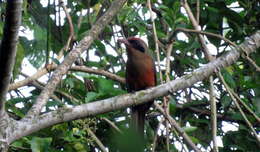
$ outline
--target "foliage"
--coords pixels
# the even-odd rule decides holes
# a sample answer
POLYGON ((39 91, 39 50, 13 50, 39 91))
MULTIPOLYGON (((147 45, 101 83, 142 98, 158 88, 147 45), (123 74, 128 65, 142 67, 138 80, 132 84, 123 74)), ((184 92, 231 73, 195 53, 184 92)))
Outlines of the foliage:
MULTIPOLYGON (((103 144, 111 151, 138 151, 138 141, 128 129, 129 123, 129 110, 120 110, 88 118, 67 122, 50 127, 16 141, 10 147, 11 152, 20 151, 46 152, 51 151, 76 151, 80 152, 97 151, 99 147, 88 132, 88 127, 92 130, 103 144), (100 118, 107 118, 127 134, 119 135, 106 121, 100 118), (134 144, 127 148, 129 142, 134 144)), ((45 66, 46 60, 59 64, 57 56, 61 49, 65 46, 69 34, 69 23, 59 11, 63 12, 57 1, 48 5, 50 10, 39 1, 26 1, 23 10, 22 27, 26 36, 20 36, 19 40, 17 58, 12 78, 17 81, 19 73, 23 69, 22 62, 27 59, 33 67, 37 69, 45 66), (31 31, 33 38, 29 40, 26 30, 31 31)), ((138 36, 147 38, 150 50, 155 50, 155 44, 151 28, 152 22, 149 16, 149 11, 145 1, 137 0, 129 0, 121 11, 99 36, 85 55, 81 55, 82 65, 96 69, 102 69, 123 77, 125 70, 125 53, 115 41, 119 36, 138 36)), ((258 0, 200 0, 200 24, 203 30, 224 36, 238 45, 248 36, 252 35, 255 31, 260 29, 260 5, 258 0)), ((194 143, 201 145, 203 150, 209 150, 212 141, 211 132, 209 101, 209 82, 205 80, 189 88, 171 94, 170 101, 170 114, 177 120, 192 139, 194 143)), ((71 71, 66 76, 56 90, 55 94, 58 98, 50 98, 45 108, 48 112, 63 106, 72 106, 92 102, 126 93, 125 85, 102 76, 93 74, 71 71), (74 98, 69 98, 65 94, 74 98)), ((214 84, 217 91, 218 133, 224 145, 220 147, 220 151, 249 151, 254 152, 258 151, 257 142, 235 105, 218 78, 214 76, 214 84), (224 131, 223 122, 227 122, 237 127, 237 130, 224 131)), ((228 84, 241 98, 243 102, 259 116, 260 112, 260 76, 253 66, 244 58, 240 58, 235 64, 222 70, 221 71, 228 84)), ((174 0, 167 0, 157 1, 153 0, 153 10, 156 15, 155 22, 157 34, 161 43, 160 50, 160 60, 164 62, 166 58, 165 50, 167 46, 167 41, 172 35, 176 28, 192 28, 191 22, 181 7, 180 1, 174 0)), ((196 68, 208 62, 205 58, 203 51, 196 34, 179 32, 175 38, 172 54, 170 78, 175 79, 192 71, 196 68)), ((76 37, 75 44, 84 37, 93 24, 110 6, 110 1, 102 0, 77 1, 67 1, 67 6, 70 10, 76 37), (78 15, 82 12, 87 13, 82 16, 78 15), (81 20, 80 27, 76 24, 81 20)), ((10 98, 6 103, 6 107, 10 114, 20 120, 26 113, 34 102, 40 91, 39 87, 26 86, 32 90, 28 93, 22 89, 12 90, 10 98)), ((151 149, 156 130, 161 117, 151 115, 153 111, 149 115, 146 125, 146 148, 151 149)), ((207 37, 209 43, 214 45, 212 50, 216 49, 215 56, 219 56, 230 50, 230 45, 217 38, 207 37)), ((160 127, 157 142, 157 152, 166 152, 166 139, 165 132, 160 127)), ((170 141, 170 151, 181 151, 182 147, 178 147, 179 140, 176 136, 175 132, 171 132, 170 141)), ((259 125, 255 119, 243 108, 256 131, 260 131, 259 125)), ((259 49, 250 57, 260 66, 260 54, 259 49)), ((188 0, 193 13, 197 13, 195 0, 188 0)), ((4 14, 4 2, 0 1, 2 3, 0 7, 1 14, 4 14)), ((0 26, 0 37, 3 29, 3 17, 0 26)), ((162 63, 162 72, 165 78, 165 64, 162 63)))

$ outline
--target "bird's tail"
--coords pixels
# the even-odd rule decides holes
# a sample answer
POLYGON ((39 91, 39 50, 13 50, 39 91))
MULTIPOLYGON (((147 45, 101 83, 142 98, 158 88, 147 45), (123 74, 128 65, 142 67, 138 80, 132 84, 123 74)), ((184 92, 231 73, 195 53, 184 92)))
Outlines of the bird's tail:
POLYGON ((141 136, 139 137, 142 137, 143 139, 144 135, 144 131, 145 115, 146 111, 141 110, 138 108, 134 108, 136 107, 132 108, 132 123, 131 121, 133 129, 133 130, 141 136))
POLYGON ((134 131, 140 135, 140 137, 144 139, 144 132, 145 116, 146 112, 148 111, 153 102, 149 102, 147 103, 135 106, 132 109, 132 120, 131 124, 134 131))

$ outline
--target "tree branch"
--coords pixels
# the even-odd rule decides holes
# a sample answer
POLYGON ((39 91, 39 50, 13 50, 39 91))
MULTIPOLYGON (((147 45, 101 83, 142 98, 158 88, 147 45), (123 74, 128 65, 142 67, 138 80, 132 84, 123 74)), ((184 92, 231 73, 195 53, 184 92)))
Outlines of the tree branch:
POLYGON ((163 79, 162 74, 160 63, 160 52, 159 48, 158 41, 157 33, 155 24, 152 11, 151 4, 150 0, 147 0, 147 3, 150 14, 150 17, 152 22, 153 36, 155 44, 155 49, 157 62, 159 71, 159 74, 160 82, 163 83, 163 79))
POLYGON ((54 72, 51 78, 47 84, 45 88, 37 98, 35 103, 29 111, 26 117, 27 118, 34 117, 39 114, 41 110, 45 105, 47 102, 50 96, 54 91, 56 87, 59 83, 63 75, 67 72, 70 67, 76 60, 80 55, 83 52, 88 49, 93 41, 105 27, 112 19, 115 14, 120 10, 123 5, 127 0, 117 0, 113 1, 110 7, 106 13, 96 21, 96 22, 92 27, 88 34, 84 37, 74 49, 70 52, 69 53, 64 60, 57 68, 54 72))
POLYGON ((177 131, 183 138, 186 143, 196 152, 201 152, 192 141, 190 138, 185 132, 174 119, 170 116, 168 112, 165 112, 163 108, 155 102, 154 104, 156 107, 164 116, 177 131))
POLYGON ((233 100, 236 106, 244 119, 249 128, 253 133, 256 139, 256 140, 258 143, 259 149, 260 147, 260 137, 259 139, 258 135, 250 122, 243 111, 236 99, 232 93, 231 88, 228 86, 223 77, 220 72, 219 74, 218 72, 219 77, 223 83, 232 100, 233 100))
POLYGON ((112 80, 113 80, 117 81, 121 83, 125 83, 125 79, 117 75, 107 71, 100 69, 94 69, 84 66, 74 66, 70 69, 73 71, 79 71, 89 73, 100 75, 104 76, 112 80))
MULTIPOLYGON (((13 83, 10 85, 8 91, 13 90, 26 85, 36 80, 46 74, 51 70, 55 70, 58 66, 53 64, 49 64, 47 67, 47 69, 45 68, 41 69, 31 76, 29 77, 27 77, 23 80, 13 83)), ((74 66, 69 69, 69 70, 74 71, 78 71, 83 72, 90 73, 98 75, 104 76, 112 80, 117 81, 121 83, 125 83, 125 79, 117 75, 107 71, 100 69, 93 69, 89 67, 83 66, 74 66)))
POLYGON ((228 39, 218 34, 207 32, 199 30, 188 29, 184 28, 176 28, 175 31, 179 31, 192 33, 196 33, 205 35, 218 38, 225 41, 226 42, 231 45, 235 47, 237 47, 237 45, 228 39))
POLYGON ((4 27, 3 38, 1 42, 0 51, 0 117, 1 117, 4 111, 4 103, 8 89, 9 84, 11 79, 13 67, 15 62, 16 51, 18 39, 18 34, 21 21, 22 13, 22 0, 9 0, 7 1, 6 12, 6 18, 4 27))
POLYGON ((8 91, 13 90, 26 85, 35 80, 36 80, 49 72, 47 70, 46 68, 41 68, 43 69, 38 70, 36 73, 31 76, 24 79, 20 81, 10 84, 8 90, 10 90, 8 91))
POLYGON ((108 119, 104 117, 103 117, 100 119, 106 121, 109 125, 119 133, 122 134, 122 131, 114 124, 116 123, 114 123, 108 119))
POLYGON ((99 147, 102 152, 107 152, 107 149, 106 148, 97 136, 94 134, 90 128, 87 128, 87 131, 89 134, 99 147))
MULTIPOLYGON (((217 141, 216 142, 217 130, 217 113, 216 106, 215 91, 213 81, 213 76, 209 76, 210 88, 209 90, 210 92, 210 99, 211 117, 212 134, 213 142, 213 150, 214 152, 218 152, 217 141)), ((200 30, 199 22, 200 21, 196 20, 188 4, 187 0, 183 0, 182 5, 185 9, 193 26, 196 30, 200 30)), ((203 48, 203 51, 207 60, 210 61, 214 60, 213 56, 210 53, 209 49, 206 44, 206 42, 203 36, 199 34, 199 36, 198 34, 199 40, 203 48)), ((197 19, 200 18, 198 16, 197 14, 197 19)), ((200 6, 197 6, 197 10, 198 8, 200 6)), ((197 5, 199 5, 198 2, 197 5)))
MULTIPOLYGON (((8 144, 15 140, 44 128, 63 122, 69 121, 89 116, 91 116, 116 110, 121 109, 135 105, 141 104, 149 101, 155 98, 169 94, 169 92, 174 92, 178 90, 184 89, 191 86, 196 83, 203 80, 208 77, 212 74, 218 69, 228 66, 235 62, 240 56, 240 51, 234 49, 225 54, 213 61, 195 70, 190 74, 185 75, 180 78, 158 86, 130 94, 126 94, 102 100, 81 105, 70 108, 61 108, 55 111, 50 112, 39 116, 34 117, 30 119, 24 119, 14 124, 10 131, 12 134, 8 136, 8 144)), ((253 52, 260 47, 260 31, 259 31, 240 45, 249 54, 253 52)))

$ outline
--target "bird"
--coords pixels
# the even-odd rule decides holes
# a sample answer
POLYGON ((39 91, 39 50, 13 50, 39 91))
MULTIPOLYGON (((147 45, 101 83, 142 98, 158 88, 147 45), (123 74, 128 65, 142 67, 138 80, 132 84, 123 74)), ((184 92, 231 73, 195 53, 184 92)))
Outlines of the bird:
MULTIPOLYGON (((137 37, 129 37, 126 39, 119 39, 118 42, 123 43, 126 47, 127 58, 126 67, 126 75, 125 73, 126 85, 127 91, 131 93, 132 92, 143 90, 152 87, 156 86, 156 70, 154 61, 151 55, 150 56, 148 52, 149 50, 147 44, 141 39, 137 37)), ((131 109, 131 125, 136 132, 140 134, 141 137, 144 137, 144 131, 145 115, 153 103, 153 101, 149 101, 149 102, 142 104, 133 106, 131 109)))

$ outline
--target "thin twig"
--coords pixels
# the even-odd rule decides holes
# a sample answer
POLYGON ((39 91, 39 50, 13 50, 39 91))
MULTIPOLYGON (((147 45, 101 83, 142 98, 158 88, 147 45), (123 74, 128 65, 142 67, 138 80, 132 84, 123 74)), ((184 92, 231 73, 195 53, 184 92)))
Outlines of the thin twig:
POLYGON ((223 40, 229 44, 237 48, 239 47, 234 43, 228 39, 218 34, 216 34, 212 33, 199 30, 188 29, 184 28, 176 28, 176 31, 188 32, 192 33, 196 33, 210 36, 215 37, 216 37, 223 40))
MULTIPOLYGON (((166 82, 169 82, 170 80, 170 73, 171 69, 170 64, 170 59, 173 47, 173 43, 170 43, 167 48, 166 64, 166 82)), ((167 121, 165 121, 166 133, 166 140, 167 138, 166 142, 167 150, 169 152, 170 150, 170 144, 169 137, 170 139, 169 126, 169 122, 167 121)), ((163 98, 164 102, 163 101, 164 105, 165 111, 167 114, 169 111, 169 96, 163 98)))
MULTIPOLYGON (((74 29, 71 17, 68 12, 66 6, 64 4, 63 0, 60 0, 60 3, 65 13, 69 23, 70 29, 70 35, 66 43, 66 44, 59 52, 57 59, 58 60, 63 57, 63 53, 68 50, 69 46, 74 38, 74 29)), ((9 90, 13 90, 14 88, 18 86, 19 87, 23 84, 27 84, 32 81, 37 79, 42 76, 48 73, 49 72, 47 67, 45 67, 41 69, 36 72, 33 76, 29 77, 26 79, 16 83, 12 84, 9 86, 9 90)), ((53 62, 48 65, 54 65, 55 63, 53 62)))
MULTIPOLYGON (((52 94, 50 97, 54 100, 58 101, 61 105, 66 107, 66 104, 65 106, 61 99, 59 99, 56 95, 52 94)), ((37 88, 41 90, 45 89, 43 88, 45 87, 41 85, 35 81, 30 84, 37 88)))
POLYGON ((216 152, 218 151, 217 144, 217 137, 216 139, 217 133, 217 113, 216 104, 215 91, 213 81, 213 76, 211 76, 209 77, 210 85, 210 99, 211 115, 211 122, 212 128, 211 132, 212 130, 213 146, 213 151, 216 152))
POLYGON ((53 93, 55 89, 62 79, 62 77, 66 74, 70 67, 76 60, 80 55, 82 53, 90 47, 92 43, 102 31, 106 25, 108 25, 113 18, 116 13, 121 9, 127 0, 114 0, 111 4, 107 11, 99 18, 96 21, 94 26, 92 26, 88 33, 85 36, 66 56, 62 63, 57 67, 52 76, 45 87, 45 88, 40 94, 35 101, 35 102, 28 112, 25 118, 22 119, 30 119, 34 117, 38 114, 39 114, 42 109, 46 104, 51 93, 52 94, 53 93))
POLYGON ((170 61, 171 63, 170 59, 173 47, 173 43, 171 43, 167 46, 167 50, 166 65, 166 82, 169 82, 170 81, 170 77, 169 76, 171 75, 170 70, 171 72, 170 61))
MULTIPOLYGON (((183 32, 187 32, 203 34, 210 36, 216 37, 221 39, 223 40, 234 47, 237 48, 242 49, 239 47, 234 43, 228 39, 220 35, 208 32, 201 31, 189 29, 179 28, 175 29, 183 32)), ((241 100, 237 94, 236 95, 232 89, 231 92, 236 99, 253 115, 259 123, 260 121, 260 120, 258 116, 242 101, 241 100)), ((249 56, 245 55, 244 57, 255 67, 258 72, 260 71, 260 68, 258 66, 249 56)))
POLYGON ((39 69, 36 73, 29 77, 24 79, 25 80, 23 80, 10 84, 8 90, 10 90, 8 91, 13 90, 26 85, 31 82, 39 78, 48 73, 48 70, 45 68, 41 68, 43 69, 39 69))
MULTIPOLYGON (((44 75, 48 73, 49 72, 47 67, 45 67, 37 71, 34 75, 23 80, 10 85, 8 89, 8 90, 12 90, 19 87, 23 86, 25 83, 25 85, 29 83, 34 80, 35 80, 44 75)), ((65 46, 60 50, 58 55, 56 59, 58 60, 62 58, 63 56, 64 51, 67 51, 71 42, 73 37, 71 36, 73 32, 73 36, 74 35, 74 31, 72 21, 70 16, 67 11, 65 11, 66 10, 67 10, 65 6, 63 5, 64 6, 63 10, 64 8, 65 13, 68 14, 69 17, 67 17, 70 25, 70 35, 67 41, 65 46)), ((48 65, 54 65, 55 63, 53 62, 48 65)), ((59 1, 62 1, 62 3, 64 2, 61 0, 59 1)))
POLYGON ((246 108, 246 110, 252 114, 258 122, 259 124, 260 122, 260 118, 250 109, 251 108, 247 106, 240 98, 234 91, 235 90, 230 89, 232 90, 230 90, 231 92, 239 102, 241 104, 246 108))
POLYGON ((59 2, 64 11, 69 24, 70 37, 71 35, 73 37, 72 40, 74 37, 74 28, 71 16, 70 15, 66 6, 64 5, 64 1, 63 0, 59 0, 59 2))
MULTIPOLYGON (((208 32, 203 31, 199 31, 190 29, 180 28, 176 28, 177 32, 178 30, 181 31, 186 32, 197 33, 204 34, 210 36, 216 37, 221 39, 223 40, 234 47, 237 48, 241 49, 242 48, 238 46, 234 43, 228 39, 220 35, 208 32)), ((258 116, 242 101, 241 100, 234 92, 232 92, 233 94, 241 104, 243 104, 244 107, 258 120, 259 123, 260 121, 260 120, 258 116)), ((252 64, 256 69, 259 69, 256 71, 260 70, 260 69, 256 64, 251 58, 248 59, 250 63, 252 61, 251 65, 252 64)), ((248 55, 245 55, 245 57, 248 57, 248 55)))
MULTIPOLYGON (((154 20, 153 15, 151 4, 151 1, 149 0, 147 0, 147 4, 149 9, 151 21, 152 21, 152 26, 154 39, 155 45, 155 50, 157 58, 158 67, 159 71, 160 82, 163 83, 162 70, 161 72, 160 61, 160 55, 158 41, 157 33, 155 24, 154 20)), ((167 152, 169 152, 169 138, 168 123, 169 122, 165 121, 165 126, 167 131, 166 132, 166 138, 167 138, 166 142, 167 152)), ((168 106, 166 97, 164 97, 163 100, 165 111, 166 113, 168 110, 168 106)))
MULTIPOLYGON (((72 103, 75 105, 78 105, 83 102, 79 100, 73 96, 63 91, 57 89, 56 88, 55 93, 59 94, 65 98, 69 99, 71 102, 72 103)), ((47 85, 43 83, 36 80, 35 80, 37 83, 43 86, 47 85)), ((64 104, 63 101, 62 103, 64 104)), ((32 83, 34 83, 33 81, 32 83)))
POLYGON ((77 28, 80 29, 82 24, 83 19, 83 15, 81 10, 80 13, 79 18, 77 24, 77 28))
MULTIPOLYGON (((26 85, 31 82, 38 79, 44 75, 48 73, 48 71, 56 70, 57 66, 53 64, 49 64, 46 68, 43 68, 37 71, 36 73, 29 77, 25 78, 25 79, 11 84, 8 89, 11 90, 13 90, 26 85), (49 70, 46 70, 47 69, 49 70)), ((93 69, 89 67, 81 66, 74 66, 69 69, 69 70, 74 71, 78 71, 95 74, 97 75, 101 75, 106 77, 112 80, 114 80, 121 83, 125 83, 125 79, 117 75, 101 69, 93 69)))
POLYGON ((200 22, 200 0, 197 0, 196 5, 196 20, 199 25, 200 22))
POLYGON ((219 71, 218 75, 221 80, 223 84, 227 90, 230 96, 234 102, 239 111, 244 119, 246 123, 253 133, 257 140, 258 144, 259 148, 260 146, 260 137, 259 139, 258 135, 250 122, 247 118, 245 114, 238 103, 236 99, 233 95, 231 91, 232 89, 228 86, 223 77, 221 73, 219 71))
POLYGON ((159 104, 155 102, 154 104, 156 107, 164 116, 175 129, 176 129, 180 136, 182 136, 185 142, 196 152, 201 152, 192 141, 190 138, 185 132, 179 125, 169 114, 170 113, 166 113, 164 110, 159 104))
POLYGON ((108 152, 106 148, 103 144, 98 138, 91 130, 90 128, 87 128, 87 131, 96 143, 99 147, 101 150, 101 151, 106 152, 108 152))
MULTIPOLYGON (((217 121, 216 117, 217 113, 216 107, 215 92, 213 81, 213 76, 211 76, 209 77, 210 87, 210 94, 211 112, 211 119, 213 144, 213 150, 214 152, 218 152, 217 141, 216 142, 217 130, 217 121)), ((200 31, 201 29, 198 22, 196 20, 188 4, 187 0, 182 0, 182 5, 185 9, 191 22, 193 26, 196 30, 200 31)), ((213 61, 214 59, 214 57, 210 54, 209 49, 206 44, 206 42, 204 38, 200 33, 198 36, 201 44, 202 45, 205 56, 208 61, 213 61)))
POLYGON ((81 103, 81 101, 80 101, 76 98, 62 91, 56 89, 55 92, 66 98, 68 98, 72 103, 76 105, 81 103))
POLYGON ((152 7, 151 9, 151 4, 150 0, 147 0, 147 4, 149 9, 151 20, 152 21, 153 33, 155 45, 155 51, 157 55, 155 56, 157 56, 157 60, 159 72, 160 79, 161 83, 163 83, 162 72, 161 73, 160 60, 160 55, 158 41, 157 33, 155 24, 153 16, 152 7))
MULTIPOLYGON (((180 0, 182 1, 182 5, 185 9, 191 22, 193 26, 196 30, 200 31, 201 29, 194 16, 187 2, 187 0, 180 0)), ((211 55, 210 54, 209 50, 206 44, 206 42, 202 35, 200 34, 198 35, 199 39, 199 40, 203 48, 204 53, 206 57, 207 60, 208 58, 210 62, 211 61, 213 60, 211 55)))
POLYGON ((158 132, 162 123, 161 121, 160 121, 157 127, 153 141, 152 148, 152 152, 155 152, 156 147, 157 143, 158 136, 158 132))
POLYGON ((63 0, 59 0, 59 2, 64 11, 69 24, 69 28, 70 34, 64 50, 65 52, 68 51, 71 44, 75 39, 74 27, 73 24, 72 19, 69 13, 67 8, 64 4, 64 1, 63 0))
POLYGON ((104 117, 100 118, 105 121, 113 128, 118 132, 121 134, 122 134, 122 132, 113 122, 108 119, 104 117))
MULTIPOLYGON (((170 135, 169 130, 169 123, 165 118, 165 123, 164 123, 166 130, 166 144, 167 152, 170 152, 170 143, 169 139, 170 135)), ((163 97, 163 104, 164 110, 167 114, 169 111, 169 98, 170 97, 167 96, 163 97)))
MULTIPOLYGON (((35 80, 31 82, 31 86, 32 85, 37 88, 41 90, 45 89, 44 88, 44 85, 46 85, 36 80, 35 80)), ((63 105, 65 104, 61 101, 63 100, 61 100, 54 94, 53 93, 50 97, 55 100, 59 102, 59 103, 63 105)), ((28 74, 23 73, 20 74, 26 78, 30 77, 27 75, 28 74)))
POLYGON ((260 67, 247 55, 245 55, 245 57, 251 64, 252 65, 253 65, 257 72, 260 72, 260 67))
MULTIPOLYGON (((169 91, 175 92, 186 88, 191 86, 197 82, 202 81, 210 75, 216 70, 220 68, 226 67, 230 65, 236 61, 239 57, 241 52, 238 52, 235 48, 231 51, 227 52, 227 54, 222 56, 211 62, 195 70, 190 74, 186 75, 182 77, 177 80, 174 80, 166 84, 161 85, 156 87, 147 89, 148 90, 139 91, 133 94, 128 94, 98 101, 80 105, 68 109, 61 108, 58 110, 49 112, 41 115, 39 120, 35 124, 35 121, 39 116, 34 119, 28 119, 24 118, 17 123, 12 121, 10 123, 15 123, 16 129, 8 127, 7 130, 2 130, 5 132, 9 131, 7 139, 8 143, 12 143, 13 141, 37 131, 44 128, 49 127, 56 124, 73 120, 80 118, 106 113, 114 110, 118 110, 124 108, 139 104, 142 104, 155 98, 169 94, 169 91), (62 117, 57 113, 62 113, 62 117)), ((260 43, 249 43, 249 40, 246 40, 240 45, 246 49, 244 51, 253 52, 260 47, 260 43)), ((250 37, 257 42, 259 42, 260 36, 260 30, 256 33, 250 37)), ((7 125, 9 122, 5 123, 0 123, 1 126, 7 125)), ((113 1, 118 3, 118 0, 113 1)), ((4 118, 0 117, 1 121, 4 118)), ((3 120, 6 121, 6 119, 3 120)))

